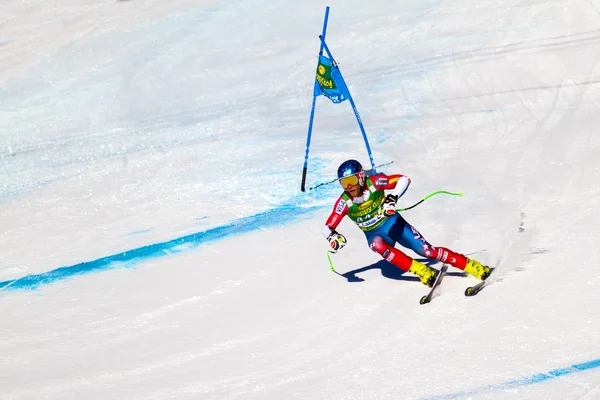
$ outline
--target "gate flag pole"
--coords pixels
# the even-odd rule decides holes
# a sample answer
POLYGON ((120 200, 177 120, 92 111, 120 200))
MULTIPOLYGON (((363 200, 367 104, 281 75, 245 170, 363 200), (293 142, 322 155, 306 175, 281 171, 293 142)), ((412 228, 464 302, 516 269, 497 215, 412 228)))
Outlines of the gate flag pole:
MULTIPOLYGON (((304 192, 305 190, 305 186, 307 170, 309 151, 310 144, 315 111, 317 92, 316 86, 318 85, 316 78, 314 84, 314 86, 312 104, 308 128, 308 132, 306 146, 304 163, 302 176, 301 187, 301 191, 304 192)), ((319 56, 322 56, 324 43, 324 40, 326 33, 329 11, 330 7, 326 6, 324 21, 321 37, 321 43, 319 52, 319 56)))

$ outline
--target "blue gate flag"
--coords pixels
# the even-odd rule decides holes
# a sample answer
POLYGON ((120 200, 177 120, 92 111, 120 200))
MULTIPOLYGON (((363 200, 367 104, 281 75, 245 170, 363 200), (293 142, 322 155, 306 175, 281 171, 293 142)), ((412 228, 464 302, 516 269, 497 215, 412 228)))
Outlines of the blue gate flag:
POLYGON ((350 98, 350 94, 343 78, 336 63, 331 61, 327 56, 320 55, 316 72, 316 76, 314 88, 314 96, 323 95, 328 98, 334 103, 340 103, 350 98))

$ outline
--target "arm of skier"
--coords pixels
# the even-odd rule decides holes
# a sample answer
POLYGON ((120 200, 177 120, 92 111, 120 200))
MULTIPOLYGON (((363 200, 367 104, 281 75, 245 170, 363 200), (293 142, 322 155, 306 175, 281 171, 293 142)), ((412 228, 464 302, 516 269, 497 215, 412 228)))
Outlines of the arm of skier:
POLYGON ((407 190, 411 182, 409 177, 399 174, 390 175, 388 176, 381 174, 370 177, 371 180, 377 189, 382 190, 391 190, 391 192, 387 195, 382 207, 383 215, 392 216, 396 213, 396 202, 407 190))
POLYGON ((346 238, 335 230, 340 223, 344 216, 346 216, 348 212, 348 207, 345 200, 340 195, 335 205, 323 228, 322 233, 325 238, 329 241, 331 247, 334 252, 344 247, 346 243, 346 238))

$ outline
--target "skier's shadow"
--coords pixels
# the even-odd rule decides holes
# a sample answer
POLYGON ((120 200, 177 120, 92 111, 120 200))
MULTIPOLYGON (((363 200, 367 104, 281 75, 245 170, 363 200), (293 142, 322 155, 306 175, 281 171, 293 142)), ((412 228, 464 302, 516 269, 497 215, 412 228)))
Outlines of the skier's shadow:
MULTIPOLYGON (((380 269, 381 275, 389 279, 408 281, 419 281, 419 278, 411 274, 408 274, 399 268, 385 260, 380 260, 373 264, 341 274, 337 274, 345 278, 350 282, 361 282, 366 281, 357 275, 360 273, 374 269, 380 269)), ((428 259, 415 259, 429 266, 439 263, 437 261, 428 259)), ((448 272, 447 275, 452 276, 466 276, 467 274, 463 272, 448 272)))

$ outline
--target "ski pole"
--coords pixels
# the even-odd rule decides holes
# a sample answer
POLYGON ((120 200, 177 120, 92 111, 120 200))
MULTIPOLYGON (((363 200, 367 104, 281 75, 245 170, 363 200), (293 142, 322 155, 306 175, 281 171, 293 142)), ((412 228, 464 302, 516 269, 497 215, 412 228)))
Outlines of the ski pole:
POLYGON ((456 193, 442 190, 431 193, 416 203, 409 207, 405 208, 396 209, 396 211, 400 212, 412 209, 431 197, 438 194, 445 194, 455 196, 463 196, 463 193, 461 192, 456 193))
POLYGON ((330 254, 334 254, 337 252, 330 250, 327 251, 327 256, 330 266, 330 270, 334 272, 336 272, 334 268, 333 264, 331 260, 330 254))

